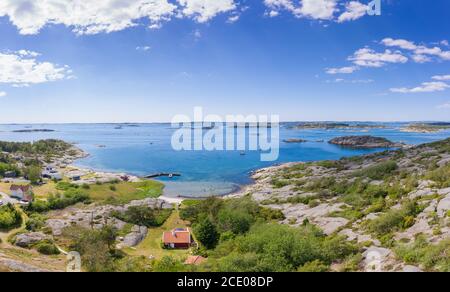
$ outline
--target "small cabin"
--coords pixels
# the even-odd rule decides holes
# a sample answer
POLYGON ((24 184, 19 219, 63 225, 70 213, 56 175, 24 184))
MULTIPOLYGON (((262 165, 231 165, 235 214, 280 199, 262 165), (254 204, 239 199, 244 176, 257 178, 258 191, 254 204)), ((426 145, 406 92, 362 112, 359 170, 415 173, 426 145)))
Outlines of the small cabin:
POLYGON ((190 248, 194 241, 193 240, 191 232, 189 228, 183 229, 185 228, 179 228, 171 231, 165 232, 163 235, 163 243, 166 248, 177 249, 186 249, 190 248))
POLYGON ((33 200, 33 194, 31 185, 11 185, 10 190, 12 199, 13 198, 15 198, 23 201, 32 202, 33 200))

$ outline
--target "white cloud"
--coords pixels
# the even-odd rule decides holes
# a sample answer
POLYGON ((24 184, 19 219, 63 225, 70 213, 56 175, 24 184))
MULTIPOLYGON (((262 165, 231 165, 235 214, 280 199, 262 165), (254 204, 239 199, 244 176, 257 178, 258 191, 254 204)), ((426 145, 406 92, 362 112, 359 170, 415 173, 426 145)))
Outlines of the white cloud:
POLYGON ((389 63, 406 63, 408 60, 408 58, 404 56, 399 52, 394 52, 390 50, 386 50, 382 53, 378 53, 373 50, 369 48, 364 48, 355 52, 353 56, 352 56, 347 59, 351 61, 356 65, 364 67, 381 67, 389 63))
POLYGON ((233 23, 237 22, 240 18, 240 15, 232 15, 234 16, 230 16, 228 19, 228 23, 233 23))
POLYGON ((6 92, 2 91, 0 91, 0 97, 4 97, 8 94, 6 92))
POLYGON ((17 53, 0 53, 0 83, 10 84, 15 87, 26 87, 32 84, 36 84, 50 82, 64 79, 71 78, 72 72, 68 66, 60 66, 47 62, 40 62, 33 56, 37 54, 22 54, 15 52, 17 53))
POLYGON ((150 51, 151 49, 151 47, 149 46, 140 46, 136 47, 136 50, 139 51, 150 51))
POLYGON ((450 46, 449 41, 448 40, 444 40, 440 42, 441 45, 449 47, 447 46, 450 46))
MULTIPOLYGON (((397 39, 387 38, 381 41, 385 46, 392 47, 396 47, 414 52, 413 60, 419 63, 428 62, 432 60, 428 56, 434 56, 444 60, 450 60, 450 51, 445 51, 438 47, 429 47, 422 45, 417 45, 413 42, 402 39, 397 39)), ((444 41, 443 45, 446 42, 444 41)))
POLYGON ((20 33, 25 35, 36 34, 44 27, 51 24, 61 24, 71 28, 76 33, 81 35, 86 34, 108 33, 122 30, 139 25, 139 21, 145 19, 149 21, 149 28, 159 28, 164 21, 168 21, 176 16, 193 18, 199 22, 206 22, 220 13, 234 10, 237 6, 233 0, 176 0, 130 0, 98 0, 94 1, 74 0, 0 0, 0 17, 5 16, 18 28, 20 33))
POLYGON ((350 67, 334 68, 328 68, 326 71, 327 74, 333 74, 331 75, 338 74, 350 74, 358 70, 358 67, 354 66, 348 66, 350 67))
POLYGON ((391 88, 390 91, 396 93, 429 93, 434 92, 443 91, 450 87, 449 85, 443 82, 425 82, 420 85, 420 86, 413 88, 391 88))
POLYGON ((368 6, 357 1, 352 1, 348 3, 347 2, 345 12, 343 13, 339 16, 337 21, 340 23, 348 21, 353 21, 358 19, 362 17, 367 14, 367 12, 368 6))
POLYGON ((442 104, 436 107, 439 109, 450 109, 450 102, 448 102, 443 104, 442 104))
POLYGON ((417 47, 414 43, 403 39, 398 39, 386 38, 382 40, 382 44, 389 47, 397 47, 408 50, 413 50, 417 49, 417 47))
POLYGON ((302 6, 300 12, 304 15, 310 17, 314 19, 332 19, 334 14, 337 10, 336 8, 337 0, 302 0, 302 6))
POLYGON ((433 80, 444 81, 450 81, 450 75, 436 75, 438 76, 433 76, 432 78, 433 80))
POLYGON ((182 7, 182 13, 186 16, 195 18, 198 22, 203 23, 208 21, 217 15, 221 13, 228 12, 236 9, 237 7, 236 3, 234 3, 234 0, 213 0, 215 1, 207 0, 178 0, 178 1, 182 7))
POLYGON ((328 83, 341 83, 358 84, 367 84, 372 83, 375 81, 372 79, 362 79, 348 80, 341 78, 336 78, 338 79, 330 80, 325 81, 328 83))
POLYGON ((314 19, 325 20, 330 20, 334 18, 334 14, 337 10, 337 4, 338 0, 300 0, 298 4, 296 3, 299 1, 289 0, 264 0, 265 5, 270 9, 269 16, 273 17, 278 15, 280 10, 286 10, 292 13, 297 17, 306 17, 314 19))
POLYGON ((432 60, 431 58, 425 55, 413 55, 412 58, 416 63, 424 63, 431 62, 432 60))
POLYGON ((279 14, 279 12, 275 10, 272 10, 268 12, 267 11, 266 15, 272 18, 278 16, 279 14))

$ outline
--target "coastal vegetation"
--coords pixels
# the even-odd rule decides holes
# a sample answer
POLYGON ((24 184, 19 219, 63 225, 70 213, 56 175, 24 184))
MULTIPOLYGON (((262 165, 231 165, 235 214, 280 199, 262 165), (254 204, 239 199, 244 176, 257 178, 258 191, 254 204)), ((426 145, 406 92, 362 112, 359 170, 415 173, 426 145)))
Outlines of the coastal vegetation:
POLYGON ((50 140, 40 140, 32 143, 30 142, 8 142, 0 141, 0 152, 4 152, 14 154, 37 155, 56 155, 58 156, 63 155, 72 147, 70 144, 60 140, 48 139, 50 140))
POLYGON ((450 139, 434 143, 338 160, 290 164, 265 169, 255 173, 255 184, 228 198, 210 198, 202 200, 186 200, 177 208, 157 199, 162 194, 163 184, 152 181, 137 182, 114 180, 104 183, 78 183, 65 180, 51 183, 46 195, 23 207, 25 215, 16 207, 8 205, 0 208, 0 219, 7 223, 11 243, 36 236, 43 238, 25 247, 42 255, 58 257, 60 249, 78 251, 83 258, 83 271, 165 271, 276 272, 293 271, 310 272, 374 270, 367 263, 367 255, 374 252, 382 254, 381 269, 396 271, 413 267, 426 271, 450 271, 449 258, 450 243, 448 239, 450 189, 450 139), (187 226, 191 231, 196 244, 185 250, 168 249, 161 245, 162 233, 187 226), (204 257, 204 261, 197 265, 186 265, 185 261, 191 254, 204 257), (1 217, 1 211, 8 215, 1 217))
POLYGON ((168 219, 172 212, 172 210, 168 209, 157 209, 159 208, 152 209, 142 206, 134 206, 129 208, 123 213, 117 212, 113 212, 111 215, 125 222, 136 225, 150 227, 158 227, 164 224, 164 222, 168 219))
POLYGON ((10 204, 4 206, 0 206, 0 231, 3 230, 8 230, 19 227, 22 223, 22 216, 20 212, 17 208, 10 204))

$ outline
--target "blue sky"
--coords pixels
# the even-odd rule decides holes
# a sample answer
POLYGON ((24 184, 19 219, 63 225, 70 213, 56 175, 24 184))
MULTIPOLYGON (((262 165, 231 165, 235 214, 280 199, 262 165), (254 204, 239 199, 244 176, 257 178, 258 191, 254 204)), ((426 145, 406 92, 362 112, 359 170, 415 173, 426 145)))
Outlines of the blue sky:
POLYGON ((382 1, 382 16, 361 15, 361 7, 371 1, 359 0, 359 5, 343 0, 315 0, 318 6, 309 0, 254 0, 250 1, 214 0, 153 0, 153 4, 142 17, 142 0, 101 0, 96 7, 73 8, 67 0, 66 16, 46 0, 3 0, 0 9, 0 123, 105 122, 143 122, 170 121, 175 114, 192 114, 194 106, 202 106, 208 114, 279 114, 282 120, 363 120, 386 121, 417 120, 450 120, 450 2, 446 0, 422 0, 382 1))

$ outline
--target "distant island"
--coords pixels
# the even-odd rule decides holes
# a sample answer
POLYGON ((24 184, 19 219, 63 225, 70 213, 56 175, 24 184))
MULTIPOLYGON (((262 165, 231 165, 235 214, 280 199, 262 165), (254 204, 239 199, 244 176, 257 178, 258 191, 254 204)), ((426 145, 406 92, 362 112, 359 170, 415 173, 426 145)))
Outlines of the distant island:
POLYGON ((381 128, 385 128, 385 126, 384 125, 374 124, 364 124, 360 123, 356 124, 345 123, 323 122, 305 122, 289 127, 289 129, 368 129, 381 128))
POLYGON ((305 143, 309 141, 302 139, 298 139, 292 138, 294 139, 287 139, 282 141, 285 143, 291 143, 289 144, 296 143, 305 143))
POLYGON ((385 138, 380 137, 366 136, 346 136, 342 137, 335 138, 329 141, 330 144, 338 145, 340 146, 352 148, 367 148, 365 149, 374 148, 390 148, 401 147, 404 145, 397 143, 395 143, 385 138))
POLYGON ((55 130, 49 129, 24 129, 22 130, 14 130, 11 132, 16 133, 26 133, 43 132, 55 132, 55 130))
POLYGON ((450 123, 444 122, 437 122, 435 123, 423 123, 411 124, 401 129, 401 130, 405 132, 422 133, 434 133, 450 129, 450 123))

